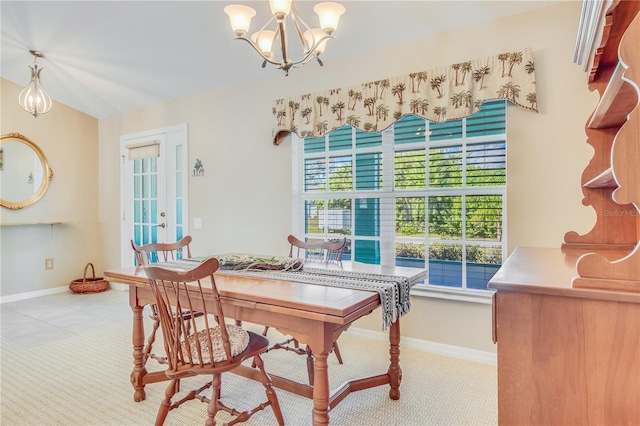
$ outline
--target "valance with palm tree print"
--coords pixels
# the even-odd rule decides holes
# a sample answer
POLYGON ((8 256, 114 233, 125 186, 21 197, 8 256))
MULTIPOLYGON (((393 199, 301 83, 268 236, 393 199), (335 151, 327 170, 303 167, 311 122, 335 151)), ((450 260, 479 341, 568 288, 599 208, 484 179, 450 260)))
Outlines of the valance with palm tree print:
POLYGON ((514 104, 537 112, 536 87, 533 58, 530 48, 521 51, 507 52, 486 58, 463 62, 437 69, 415 72, 400 76, 322 92, 277 100, 272 110, 276 124, 273 131, 274 143, 278 145, 290 131, 301 137, 318 137, 347 124, 367 132, 380 132, 405 115, 413 114, 434 122, 441 122, 471 115, 478 111, 484 101, 502 98, 514 104))

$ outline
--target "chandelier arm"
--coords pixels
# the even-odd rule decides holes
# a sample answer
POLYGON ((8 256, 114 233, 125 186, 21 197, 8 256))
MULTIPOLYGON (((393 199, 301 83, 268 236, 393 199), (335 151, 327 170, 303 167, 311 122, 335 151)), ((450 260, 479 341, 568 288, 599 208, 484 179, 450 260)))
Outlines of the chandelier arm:
POLYGON ((300 67, 304 65, 308 62, 315 57, 318 58, 319 63, 320 63, 322 67, 322 61, 319 60, 319 55, 314 55, 315 51, 319 46, 321 44, 325 41, 329 39, 335 39, 335 37, 331 35, 326 35, 320 39, 312 46, 307 54, 301 59, 292 63, 292 67, 296 67, 296 68, 300 67))
POLYGON ((304 49, 305 46, 305 42, 303 33, 300 27, 299 22, 308 30, 311 29, 302 18, 298 15, 294 5, 292 2, 291 11, 291 17, 297 34, 300 42, 304 49))
POLYGON ((281 46, 282 60, 282 64, 286 66, 288 62, 287 55, 287 45, 286 34, 284 24, 284 20, 279 20, 278 23, 278 31, 280 38, 281 46))
POLYGON ((238 40, 242 40, 246 42, 260 55, 263 60, 273 65, 278 69, 282 68, 282 64, 271 59, 264 55, 257 45, 254 43, 249 39, 243 36, 236 36, 235 39, 238 40))

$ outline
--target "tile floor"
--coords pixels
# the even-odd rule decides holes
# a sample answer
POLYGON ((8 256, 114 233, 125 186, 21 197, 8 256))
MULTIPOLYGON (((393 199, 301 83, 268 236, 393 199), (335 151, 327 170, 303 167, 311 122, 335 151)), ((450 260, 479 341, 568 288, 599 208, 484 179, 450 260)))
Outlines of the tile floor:
POLYGON ((92 294, 79 294, 68 292, 0 304, 0 335, 3 339, 26 348, 34 348, 81 334, 96 331, 96 329, 113 327, 116 323, 131 323, 132 313, 128 303, 128 292, 113 289, 109 289, 103 292, 92 294))

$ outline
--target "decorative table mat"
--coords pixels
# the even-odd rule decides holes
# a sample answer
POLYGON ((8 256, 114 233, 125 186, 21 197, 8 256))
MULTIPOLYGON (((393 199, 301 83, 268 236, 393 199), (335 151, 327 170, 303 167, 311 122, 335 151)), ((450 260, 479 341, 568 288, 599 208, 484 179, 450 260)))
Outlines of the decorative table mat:
MULTIPOLYGON (((222 255, 217 257, 220 263, 219 270, 225 274, 300 282, 311 284, 370 291, 376 291, 380 297, 382 309, 383 330, 387 329, 392 323, 410 311, 411 307, 410 290, 411 286, 409 278, 389 275, 338 270, 319 269, 305 264, 302 260, 279 256, 265 257, 246 255, 222 255)), ((189 269, 213 256, 175 260, 163 263, 169 266, 189 269)))

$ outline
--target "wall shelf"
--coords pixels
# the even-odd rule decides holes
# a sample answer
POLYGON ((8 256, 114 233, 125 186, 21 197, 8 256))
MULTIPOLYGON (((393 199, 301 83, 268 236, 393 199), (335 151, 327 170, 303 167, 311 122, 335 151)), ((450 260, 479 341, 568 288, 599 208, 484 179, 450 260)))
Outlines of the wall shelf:
POLYGON ((66 221, 54 221, 50 222, 35 222, 13 223, 0 223, 0 227, 21 226, 33 226, 52 225, 50 226, 57 225, 65 225, 77 223, 78 222, 66 221))
POLYGON ((582 185, 587 188, 597 189, 598 188, 614 188, 618 186, 614 178, 612 168, 609 168, 597 176, 582 185))
POLYGON ((627 116, 637 103, 637 95, 635 90, 632 85, 622 79, 625 72, 626 68, 622 62, 619 62, 614 70, 603 94, 587 126, 592 129, 597 129, 613 127, 618 127, 627 121, 627 116))

